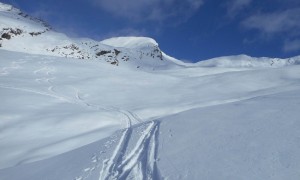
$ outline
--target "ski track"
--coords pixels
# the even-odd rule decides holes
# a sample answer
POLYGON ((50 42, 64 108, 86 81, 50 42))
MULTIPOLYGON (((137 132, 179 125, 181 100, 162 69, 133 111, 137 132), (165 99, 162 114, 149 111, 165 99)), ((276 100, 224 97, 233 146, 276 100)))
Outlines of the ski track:
POLYGON ((25 63, 27 62, 21 59, 21 61, 14 61, 10 63, 10 66, 8 66, 1 68, 0 72, 0 76, 5 76, 9 75, 11 70, 17 70, 22 68, 21 64, 25 63))
MULTIPOLYGON (((79 89, 73 87, 75 94, 76 101, 80 104, 82 104, 88 107, 88 108, 92 108, 98 110, 112 111, 120 113, 125 116, 126 122, 126 128, 122 133, 121 137, 110 159, 107 159, 103 161, 102 170, 101 169, 101 174, 105 174, 110 173, 115 171, 119 168, 118 166, 120 163, 121 165, 124 158, 131 138, 132 132, 132 124, 134 123, 138 123, 142 122, 141 118, 140 118, 134 113, 133 112, 116 107, 112 106, 108 107, 103 107, 101 106, 88 103, 82 98, 80 94, 82 94, 79 89)), ((75 179, 80 180, 84 180, 89 178, 94 170, 102 166, 101 165, 99 160, 100 158, 99 157, 95 155, 92 159, 92 165, 89 167, 82 170, 82 172, 83 172, 81 176, 75 178, 75 179)), ((108 141, 104 147, 109 148, 112 143, 114 143, 114 141, 108 141)), ((104 153, 103 151, 100 151, 100 155, 104 153)), ((111 179, 108 177, 104 177, 104 179, 111 179)), ((147 130, 147 132, 153 131, 151 130, 147 130)))
POLYGON ((0 88, 12 89, 17 90, 33 93, 42 95, 52 97, 64 102, 73 103, 73 102, 66 98, 62 96, 58 96, 58 95, 46 92, 43 92, 27 88, 17 87, 9 86, 1 84, 0 83, 0 88))
POLYGON ((140 117, 131 111, 123 109, 118 107, 110 106, 102 106, 89 103, 84 100, 84 98, 82 98, 80 94, 82 94, 79 89, 73 87, 73 88, 75 92, 75 97, 77 102, 86 106, 89 108, 91 108, 101 111, 99 110, 110 111, 114 111, 119 113, 125 116, 127 122, 125 123, 127 124, 126 127, 129 128, 134 123, 139 123, 143 122, 140 117))
POLYGON ((38 69, 32 72, 37 76, 42 75, 42 77, 40 78, 36 78, 35 81, 41 84, 45 83, 49 86, 48 89, 50 92, 54 93, 53 86, 53 85, 52 81, 57 78, 52 74, 57 70, 52 66, 49 66, 49 63, 52 63, 52 60, 51 62, 43 61, 39 61, 38 64, 43 65, 43 67, 38 69))
POLYGON ((159 131, 160 121, 152 121, 146 125, 147 127, 141 136, 137 141, 132 149, 130 151, 129 143, 131 139, 132 131, 132 126, 124 130, 120 139, 110 159, 103 161, 102 168, 100 172, 100 176, 99 180, 124 179, 162 179, 160 175, 159 170, 157 166, 158 152, 158 145, 159 131))
POLYGON ((52 81, 57 78, 52 74, 57 70, 53 67, 48 65, 54 61, 40 61, 38 64, 42 65, 42 67, 38 69, 33 72, 35 75, 40 75, 41 73, 42 77, 40 78, 36 78, 35 81, 39 83, 46 83, 48 86, 47 90, 50 92, 44 93, 39 92, 39 94, 42 94, 49 95, 56 98, 63 99, 68 102, 81 105, 80 104, 92 109, 100 111, 115 111, 125 116, 127 124, 126 127, 130 127, 133 123, 139 123, 143 121, 137 115, 130 111, 126 110, 116 107, 110 106, 112 107, 106 107, 93 104, 87 102, 80 96, 81 92, 80 90, 74 87, 71 87, 74 89, 75 93, 75 97, 73 96, 67 96, 59 94, 58 93, 54 91, 55 86, 54 86, 52 81))

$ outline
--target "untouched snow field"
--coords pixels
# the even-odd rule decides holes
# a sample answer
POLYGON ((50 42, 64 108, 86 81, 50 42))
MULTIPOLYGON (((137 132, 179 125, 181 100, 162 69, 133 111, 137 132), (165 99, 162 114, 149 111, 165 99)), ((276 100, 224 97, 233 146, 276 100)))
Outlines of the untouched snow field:
POLYGON ((123 37, 113 38, 98 42, 88 39, 73 39, 54 31, 42 21, 31 17, 8 5, 0 3, 0 95, 1 102, 0 113, 0 180, 62 180, 161 179, 218 180, 222 179, 251 180, 255 179, 268 180, 300 180, 300 56, 285 59, 271 58, 255 58, 244 55, 221 57, 192 64, 182 62, 163 53, 154 39, 143 37, 123 37))

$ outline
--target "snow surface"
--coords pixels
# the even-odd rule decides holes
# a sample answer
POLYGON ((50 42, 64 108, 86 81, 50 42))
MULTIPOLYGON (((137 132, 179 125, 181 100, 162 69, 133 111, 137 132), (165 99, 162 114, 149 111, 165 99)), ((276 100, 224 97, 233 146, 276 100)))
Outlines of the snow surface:
POLYGON ((300 94, 300 75, 299 56, 287 59, 269 58, 255 58, 243 55, 216 58, 193 64, 182 62, 163 53, 153 39, 142 37, 127 37, 114 38, 98 42, 87 39, 73 39, 52 30, 41 21, 27 16, 20 16, 21 11, 1 3, 0 10, 1 33, 11 33, 12 39, 2 39, 0 50, 0 96, 2 104, 0 111, 0 180, 42 179, 55 180, 75 179, 80 180, 133 179, 241 179, 245 180, 260 179, 279 180, 283 179, 296 180, 300 179, 300 94), (9 29, 22 28, 22 34, 15 34, 9 29), (29 34, 32 30, 47 31, 33 36, 29 34), (94 55, 100 51, 100 56, 94 55))
POLYGON ((228 56, 215 58, 204 61, 201 61, 197 63, 196 64, 203 67, 234 67, 254 68, 258 68, 275 67, 273 68, 291 65, 300 64, 300 56, 298 56, 291 58, 284 59, 276 58, 270 58, 264 57, 256 58, 245 55, 239 55, 237 56, 228 56))
POLYGON ((112 38, 101 41, 101 43, 111 46, 117 47, 134 48, 138 48, 150 46, 158 46, 158 44, 154 39, 146 37, 115 37, 113 38, 112 38))
POLYGON ((1 137, 0 146, 1 162, 0 179, 70 179, 104 179, 135 178, 139 179, 143 177, 175 179, 279 179, 286 177, 297 180, 299 176, 300 141, 300 127, 298 107, 300 103, 298 92, 300 88, 300 66, 290 66, 278 68, 253 69, 211 68, 198 67, 156 71, 152 72, 135 71, 129 68, 112 66, 103 62, 60 58, 48 56, 25 54, 1 50, 1 98, 4 105, 1 109, 1 137))

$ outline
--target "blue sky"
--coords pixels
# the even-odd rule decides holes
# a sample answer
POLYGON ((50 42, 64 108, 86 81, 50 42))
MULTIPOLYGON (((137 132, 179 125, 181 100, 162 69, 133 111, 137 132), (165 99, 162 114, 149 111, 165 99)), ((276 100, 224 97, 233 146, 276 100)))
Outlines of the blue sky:
POLYGON ((81 37, 88 37, 98 40, 116 36, 146 36, 154 38, 159 44, 162 50, 168 54, 177 58, 192 61, 197 61, 220 56, 243 54, 257 57, 261 56, 274 57, 290 57, 300 54, 300 0, 294 0, 192 0, 71 0, 1 0, 2 2, 11 4, 34 16, 41 18, 48 22, 55 30, 66 33, 70 36, 81 37))

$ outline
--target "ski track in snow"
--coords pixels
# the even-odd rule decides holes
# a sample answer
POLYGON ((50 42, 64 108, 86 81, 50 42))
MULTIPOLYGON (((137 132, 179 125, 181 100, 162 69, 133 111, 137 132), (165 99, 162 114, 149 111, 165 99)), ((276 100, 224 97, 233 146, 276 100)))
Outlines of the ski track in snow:
MULTIPOLYGON (((44 58, 36 64, 40 66, 32 73, 37 77, 33 80, 36 82, 47 87, 46 91, 42 91, 30 88, 24 87, 18 87, 12 86, 5 84, 0 84, 0 88, 13 89, 33 93, 51 97, 69 103, 74 104, 83 105, 89 108, 100 111, 114 111, 123 115, 126 119, 126 128, 130 127, 134 123, 139 123, 144 122, 136 114, 128 110, 117 107, 112 106, 108 107, 97 105, 86 102, 84 98, 82 98, 80 94, 83 94, 78 88, 72 87, 75 91, 75 97, 71 95, 64 95, 56 91, 55 90, 55 86, 53 82, 56 78, 55 74, 56 70, 54 66, 50 64, 54 62, 53 60, 45 59, 44 58)), ((23 59, 18 60, 20 61, 15 61, 11 62, 9 66, 3 67, 0 71, 0 76, 6 76, 10 74, 12 70, 16 70, 22 68, 22 64, 28 62, 23 59)))
POLYGON ((137 179, 161 179, 159 171, 157 165, 157 158, 159 129, 160 123, 159 121, 152 121, 148 124, 146 129, 141 136, 137 141, 132 149, 130 149, 129 144, 131 139, 132 131, 132 126, 124 130, 120 139, 111 157, 103 161, 102 168, 100 172, 100 176, 99 180, 124 179, 128 179, 132 178, 137 179))
POLYGON ((154 179, 156 180, 163 179, 160 174, 159 170, 157 166, 158 154, 159 131, 160 121, 152 121, 145 124, 145 128, 140 137, 135 143, 130 141, 134 141, 132 137, 133 132, 133 128, 129 127, 123 130, 120 136, 118 141, 114 139, 108 141, 104 144, 105 148, 100 149, 103 149, 96 155, 95 153, 91 158, 91 165, 83 169, 81 175, 74 178, 74 180, 86 180, 98 169, 100 170, 100 174, 99 180, 116 180, 135 179, 150 180, 154 179), (116 143, 115 149, 114 149, 110 158, 103 160, 103 156, 106 152, 105 147, 106 149, 111 147, 113 143, 116 143), (133 147, 130 147, 129 144, 133 144, 133 147))
POLYGON ((43 67, 38 69, 32 72, 37 76, 42 75, 42 77, 40 78, 36 78, 35 81, 42 84, 43 83, 48 83, 46 84, 50 85, 48 89, 50 92, 53 92, 53 89, 52 82, 56 77, 55 78, 52 74, 55 72, 55 68, 52 66, 50 66, 48 65, 54 61, 46 62, 48 61, 41 61, 37 64, 43 65, 43 67), (50 88, 51 86, 52 88, 50 88))
MULTIPOLYGON (((66 102, 74 104, 83 105, 89 108, 100 111, 114 111, 119 113, 123 115, 126 119, 126 128, 130 127, 134 123, 138 123, 142 122, 141 118, 140 118, 134 113, 128 110, 122 109, 118 107, 108 107, 92 104, 85 101, 85 99, 80 96, 81 92, 78 88, 72 87, 75 91, 75 97, 73 96, 62 95, 62 94, 55 91, 55 86, 53 82, 56 78, 55 74, 56 70, 54 66, 50 66, 54 61, 46 59, 42 59, 44 60, 38 62, 39 68, 33 71, 34 75, 38 77, 34 80, 41 85, 47 85, 47 91, 39 91, 34 89, 23 87, 14 87, 9 85, 1 84, 0 85, 1 88, 12 89, 24 91, 38 94, 52 97, 60 100, 66 102)), ((21 68, 23 67, 19 65, 27 62, 22 60, 18 62, 12 62, 10 66, 2 68, 0 75, 6 75, 10 74, 10 70, 14 69, 13 70, 21 68)))
POLYGON ((8 66, 1 68, 0 72, 0 76, 5 76, 9 75, 11 70, 15 70, 20 69, 22 68, 21 64, 26 63, 26 61, 23 61, 21 58, 21 61, 16 62, 16 61, 11 62, 10 66, 8 66))
MULTIPOLYGON (((48 64, 52 62, 41 61, 39 64, 43 65, 43 67, 38 69, 33 72, 36 76, 43 76, 40 78, 36 78, 35 81, 41 84, 46 83, 48 92, 38 92, 23 88, 13 88, 27 91, 31 91, 36 93, 53 97, 64 100, 70 103, 80 104, 98 111, 114 111, 122 114, 126 119, 126 128, 123 132, 118 144, 112 156, 109 160, 104 160, 100 175, 100 179, 126 179, 131 176, 141 179, 160 179, 159 171, 157 167, 157 151, 158 145, 159 123, 158 121, 152 121, 137 142, 132 150, 129 150, 129 144, 133 130, 131 125, 143 122, 141 118, 133 112, 117 107, 112 106, 108 107, 105 107, 89 103, 81 96, 82 92, 78 89, 74 87, 75 95, 73 96, 66 96, 59 94, 54 89, 54 85, 52 81, 57 78, 54 75, 56 69, 48 64)), ((84 169, 83 170, 82 176, 76 177, 77 180, 84 180, 91 176, 92 172, 101 165, 98 156, 93 156, 92 161, 92 166, 84 169)), ((104 152, 101 150, 100 155, 104 152)), ((110 144, 114 142, 107 142, 110 144)))
POLYGON ((74 87, 73 88, 75 92, 76 101, 79 103, 84 105, 88 107, 89 108, 93 108, 100 111, 100 110, 109 111, 114 111, 119 113, 126 117, 126 121, 127 119, 126 126, 127 128, 132 127, 130 126, 134 123, 139 123, 143 122, 141 118, 136 114, 131 111, 123 109, 118 107, 112 106, 102 106, 89 103, 84 100, 80 94, 82 94, 79 89, 78 89, 74 87))
MULTIPOLYGON (((72 103, 73 103, 72 98, 60 95, 54 91, 54 86, 52 82, 52 81, 57 78, 52 74, 57 70, 52 66, 48 65, 54 61, 50 61, 46 60, 48 61, 42 61, 38 62, 39 65, 43 65, 43 67, 33 71, 34 74, 39 77, 34 79, 36 82, 43 85, 44 83, 47 87, 47 91, 41 91, 29 88, 23 87, 16 87, 8 85, 2 84, 0 84, 0 88, 13 89, 28 92, 38 94, 55 98, 65 102, 72 103)), ((22 61, 18 62, 12 62, 12 67, 5 67, 2 69, 7 68, 4 70, 11 69, 18 69, 23 67, 19 65, 22 64, 26 62, 27 61, 22 61)), ((8 72, 7 70, 7 74, 10 74, 9 70, 8 72)))

